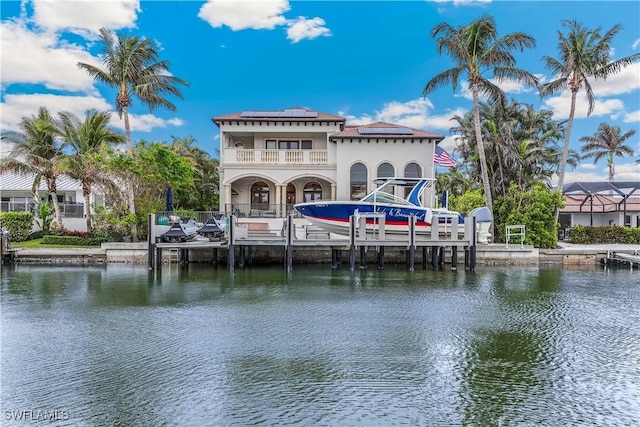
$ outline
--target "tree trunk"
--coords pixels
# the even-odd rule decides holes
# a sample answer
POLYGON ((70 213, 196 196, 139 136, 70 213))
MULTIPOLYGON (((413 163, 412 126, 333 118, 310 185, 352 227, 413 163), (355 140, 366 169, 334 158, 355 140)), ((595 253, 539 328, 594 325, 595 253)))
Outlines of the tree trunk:
POLYGON ((54 190, 49 192, 51 196, 55 214, 57 224, 60 229, 63 228, 62 216, 60 207, 57 198, 57 192, 54 190))
MULTIPOLYGON (((561 162, 559 166, 558 177, 557 191, 562 192, 564 181, 565 172, 568 155, 570 138, 575 111, 575 107, 577 94, 577 90, 572 90, 571 103, 569 116, 567 122, 567 127, 563 147, 561 162)), ((556 214, 555 212, 556 221, 557 223, 559 216, 559 208, 556 208, 556 214)))
POLYGON ((83 182, 83 192, 85 207, 86 223, 87 231, 89 234, 93 233, 92 226, 91 218, 90 199, 91 188, 89 184, 83 182))
POLYGON ((60 208, 57 197, 57 191, 56 178, 51 179, 45 178, 50 195, 51 196, 55 214, 56 222, 58 224, 59 228, 63 228, 62 216, 60 208))
MULTIPOLYGON (((131 157, 133 155, 130 126, 127 105, 122 107, 123 112, 125 127, 126 139, 128 152, 131 157)), ((126 187, 128 204, 129 208, 129 212, 135 216, 136 212, 135 205, 135 199, 133 183, 131 179, 130 179, 125 183, 126 187)), ((130 226, 132 241, 134 242, 138 242, 137 235, 137 223, 135 222, 130 226)))
MULTIPOLYGON (((477 84, 472 84, 473 104, 474 123, 476 138, 477 148, 480 159, 481 174, 485 196, 486 205, 492 214, 493 216, 492 196, 491 191, 485 152, 482 136, 479 109, 478 89, 477 84)), ((489 233, 495 237, 493 221, 490 226, 489 233)))

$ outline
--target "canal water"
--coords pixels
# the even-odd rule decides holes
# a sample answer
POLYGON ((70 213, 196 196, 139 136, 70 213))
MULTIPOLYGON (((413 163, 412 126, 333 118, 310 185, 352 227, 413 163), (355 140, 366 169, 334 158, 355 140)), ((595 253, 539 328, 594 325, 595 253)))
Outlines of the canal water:
POLYGON ((297 267, 288 275, 282 268, 238 270, 233 273, 201 266, 164 266, 159 276, 151 277, 145 268, 117 265, 95 267, 3 266, 1 289, 1 425, 33 425, 33 420, 46 420, 46 425, 95 426, 362 425, 579 426, 628 426, 640 423, 640 272, 625 270, 533 268, 483 268, 476 271, 406 271, 404 267, 353 271, 323 267, 297 267))

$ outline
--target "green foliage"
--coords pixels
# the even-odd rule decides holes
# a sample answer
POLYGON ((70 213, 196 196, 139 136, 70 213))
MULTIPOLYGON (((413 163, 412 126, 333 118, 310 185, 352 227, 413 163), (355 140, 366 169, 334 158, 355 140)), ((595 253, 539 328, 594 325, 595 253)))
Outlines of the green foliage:
POLYGON ((482 190, 478 189, 474 190, 468 191, 463 194, 459 196, 452 196, 450 200, 450 209, 459 212, 464 216, 468 215, 474 208, 485 206, 485 199, 482 190))
POLYGON ((553 192, 543 184, 537 184, 529 191, 519 191, 515 185, 511 185, 510 194, 497 199, 494 211, 495 236, 494 241, 505 242, 505 226, 510 225, 525 225, 526 230, 525 243, 540 248, 555 248, 557 244, 558 224, 555 218, 555 210, 563 206, 562 197, 559 192, 553 192))
POLYGON ((33 221, 33 215, 28 212, 0 212, 0 227, 10 232, 11 234, 11 240, 17 242, 28 240, 30 234, 32 229, 33 221))
POLYGON ((93 232, 95 236, 106 238, 117 241, 122 241, 124 236, 130 235, 130 228, 132 224, 136 222, 136 216, 129 213, 125 210, 108 210, 103 206, 96 206, 93 218, 95 222, 93 229, 93 232))
POLYGON ((86 238, 75 236, 44 235, 42 240, 42 244, 51 245, 58 245, 81 246, 99 246, 101 243, 106 241, 106 239, 102 237, 96 237, 86 238))
POLYGON ((53 204, 45 200, 41 200, 38 205, 36 222, 43 232, 44 234, 48 234, 50 230, 52 222, 54 218, 55 212, 53 204))
POLYGON ((635 228, 616 226, 590 227, 579 225, 571 228, 569 235, 572 243, 581 244, 610 244, 614 243, 631 244, 640 244, 640 228, 635 228))

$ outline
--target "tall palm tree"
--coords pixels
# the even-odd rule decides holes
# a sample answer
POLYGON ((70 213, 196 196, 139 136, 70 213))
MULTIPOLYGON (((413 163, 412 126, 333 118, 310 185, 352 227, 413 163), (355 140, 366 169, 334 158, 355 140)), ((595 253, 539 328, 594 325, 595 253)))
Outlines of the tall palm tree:
POLYGON ((456 28, 446 23, 440 23, 433 28, 431 34, 436 40, 437 54, 447 53, 456 65, 438 74, 428 81, 423 90, 423 97, 440 87, 451 84, 455 92, 460 76, 466 74, 469 80, 469 85, 473 98, 473 107, 475 134, 481 169, 481 175, 487 207, 492 210, 493 206, 486 156, 481 127, 479 103, 479 96, 482 95, 492 102, 506 102, 506 98, 502 90, 482 74, 488 70, 497 81, 507 80, 515 81, 534 86, 539 82, 534 75, 516 67, 516 61, 511 52, 515 49, 522 51, 526 48, 535 47, 535 39, 526 33, 515 32, 499 38, 493 17, 485 15, 473 21, 468 25, 456 28))
POLYGON ((0 139, 14 144, 9 156, 0 161, 0 171, 10 170, 20 174, 35 174, 32 191, 35 195, 43 178, 52 199, 57 225, 62 228, 62 215, 58 201, 57 192, 57 179, 60 174, 57 169, 57 164, 61 158, 62 154, 59 144, 55 136, 55 120, 45 107, 40 107, 37 114, 30 117, 23 117, 18 125, 18 131, 6 131, 0 139))
MULTIPOLYGON (((111 31, 105 28, 100 28, 100 39, 104 69, 90 64, 79 62, 78 66, 86 71, 95 79, 117 90, 116 105, 119 116, 124 119, 127 146, 129 154, 133 154, 128 110, 134 96, 152 111, 156 108, 163 107, 175 112, 176 106, 167 99, 166 95, 173 95, 182 99, 182 94, 178 85, 188 86, 187 82, 170 74, 168 60, 158 60, 158 53, 154 40, 130 35, 114 35, 111 31)), ((130 213, 135 215, 135 204, 133 186, 128 184, 128 200, 130 213)), ((134 223, 131 230, 134 240, 137 234, 137 227, 134 223)))
POLYGON ((100 112, 96 110, 89 110, 83 121, 73 114, 68 112, 59 113, 61 127, 57 130, 63 141, 62 147, 66 153, 58 166, 58 170, 81 182, 85 206, 87 231, 92 233, 92 218, 90 204, 90 196, 93 184, 101 181, 100 164, 93 158, 103 147, 123 143, 125 138, 122 134, 115 132, 108 127, 111 116, 110 112, 100 112))
POLYGON ((599 125, 597 132, 592 136, 585 136, 580 138, 580 142, 584 143, 581 149, 584 154, 582 158, 588 158, 592 157, 595 165, 601 158, 607 158, 608 172, 608 180, 613 181, 615 173, 614 157, 634 156, 634 150, 629 146, 624 144, 626 140, 636 133, 635 129, 632 129, 623 134, 619 126, 612 126, 604 122, 599 125))
POLYGON ((619 25, 615 25, 602 35, 599 27, 591 31, 575 20, 566 20, 561 23, 567 28, 567 34, 558 31, 558 47, 559 55, 558 59, 547 56, 542 57, 547 67, 554 75, 554 79, 539 86, 539 93, 541 97, 547 96, 562 91, 569 90, 571 94, 570 110, 565 135, 561 161, 558 174, 558 190, 561 191, 563 187, 573 121, 575 113, 577 93, 584 87, 587 96, 588 104, 587 117, 591 114, 594 108, 595 98, 590 80, 603 80, 619 72, 626 66, 640 60, 640 52, 614 61, 609 60, 612 39, 623 28, 619 25))

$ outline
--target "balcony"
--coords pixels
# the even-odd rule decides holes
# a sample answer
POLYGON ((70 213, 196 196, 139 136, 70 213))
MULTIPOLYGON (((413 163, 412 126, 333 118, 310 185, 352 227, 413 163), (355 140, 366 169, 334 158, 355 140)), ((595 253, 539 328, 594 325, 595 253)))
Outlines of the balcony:
POLYGON ((224 162, 228 164, 244 164, 263 165, 267 164, 276 165, 326 165, 328 162, 328 150, 312 150, 306 149, 302 150, 290 149, 283 150, 273 149, 246 149, 230 148, 224 150, 224 162))

